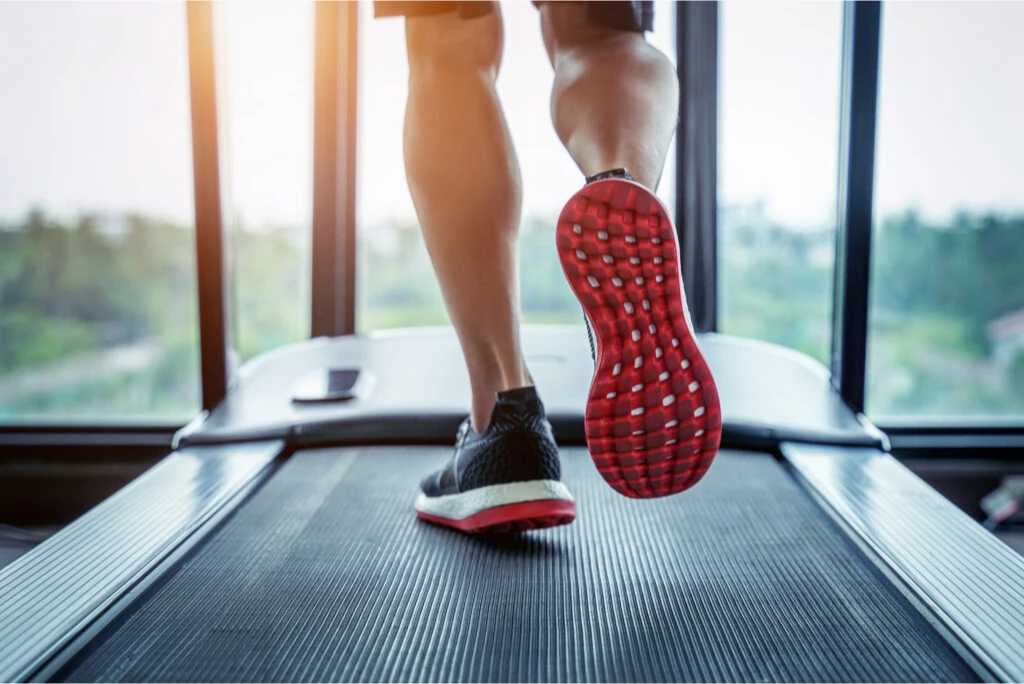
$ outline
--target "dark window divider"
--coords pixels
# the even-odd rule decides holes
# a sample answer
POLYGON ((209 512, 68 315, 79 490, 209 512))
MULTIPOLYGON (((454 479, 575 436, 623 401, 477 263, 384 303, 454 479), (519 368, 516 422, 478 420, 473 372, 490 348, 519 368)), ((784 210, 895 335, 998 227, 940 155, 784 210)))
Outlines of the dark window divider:
POLYGON ((226 394, 228 385, 228 353, 225 314, 226 306, 224 280, 225 270, 221 202, 214 50, 213 9, 211 1, 186 2, 189 59, 195 214, 202 397, 203 410, 212 410, 226 394))
POLYGON ((322 1, 316 2, 314 126, 314 145, 311 337, 355 334, 356 241, 355 230, 356 136, 358 28, 359 3, 322 1))
POLYGON ((693 325, 697 331, 708 332, 717 330, 717 135, 718 101, 718 2, 680 2, 675 5, 677 66, 680 87, 679 119, 676 137, 676 222, 680 241, 682 273, 693 325))
POLYGON ((836 261, 833 318, 832 363, 832 381, 848 406, 856 412, 863 412, 865 406, 866 366, 873 203, 874 168, 881 22, 881 4, 875 1, 857 0, 846 2, 844 11, 840 134, 836 261))

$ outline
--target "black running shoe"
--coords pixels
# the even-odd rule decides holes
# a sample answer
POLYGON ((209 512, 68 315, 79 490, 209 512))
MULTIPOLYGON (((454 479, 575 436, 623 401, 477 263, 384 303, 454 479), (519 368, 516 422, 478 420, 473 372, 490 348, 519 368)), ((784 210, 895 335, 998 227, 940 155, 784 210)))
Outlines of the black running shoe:
POLYGON ((575 500, 560 479, 560 465, 557 447, 542 404, 533 386, 498 393, 489 425, 482 435, 475 432, 468 417, 461 425, 456 438, 455 453, 447 466, 424 479, 415 507, 418 516, 424 520, 470 533, 502 533, 549 527, 570 523, 575 517, 575 500))

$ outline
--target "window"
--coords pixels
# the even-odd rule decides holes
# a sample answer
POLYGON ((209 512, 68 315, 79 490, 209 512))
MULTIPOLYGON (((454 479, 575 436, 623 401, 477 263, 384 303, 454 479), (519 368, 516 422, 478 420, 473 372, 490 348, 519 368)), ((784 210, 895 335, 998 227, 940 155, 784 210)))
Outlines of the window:
POLYGON ((720 4, 719 255, 719 331, 773 342, 802 351, 827 364, 830 357, 832 301, 834 272, 842 9, 841 3, 725 2, 720 4))
MULTIPOLYGON (((408 75, 403 19, 374 20, 367 6, 360 17, 358 199, 358 285, 357 328, 361 331, 392 327, 445 324, 448 319, 421 235, 405 179, 402 151, 402 134, 408 75)), ((505 48, 498 89, 520 161, 525 193, 520 236, 521 296, 524 323, 583 323, 582 311, 564 279, 554 246, 554 226, 564 202, 581 186, 583 178, 556 136, 550 121, 549 103, 553 74, 541 38, 539 13, 531 3, 509 2, 501 4, 506 31, 505 48)), ((657 2, 655 30, 647 39, 674 60, 674 8, 672 2, 657 2)), ((659 192, 668 207, 673 207, 674 170, 672 149, 659 192)))
POLYGON ((225 220, 230 336, 242 361, 273 348, 310 336, 310 264, 312 197, 314 9, 313 2, 223 2, 215 5, 219 129, 221 138, 222 204, 225 220))
POLYGON ((992 421, 1024 413, 1024 132, 1024 91, 1020 87, 1024 50, 1019 38, 1024 26, 1024 4, 982 3, 887 3, 883 11, 879 111, 867 391, 869 415, 878 422, 992 421))
POLYGON ((5 100, 0 112, 0 322, 0 422, 181 422, 193 416, 199 405, 199 382, 186 23, 184 4, 71 3, 1 3, 0 8, 0 88, 5 100))

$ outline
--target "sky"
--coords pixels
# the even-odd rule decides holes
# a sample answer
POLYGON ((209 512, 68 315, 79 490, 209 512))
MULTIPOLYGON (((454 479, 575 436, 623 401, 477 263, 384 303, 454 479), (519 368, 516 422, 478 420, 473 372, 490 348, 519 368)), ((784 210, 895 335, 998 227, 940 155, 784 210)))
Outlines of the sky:
MULTIPOLYGON (((34 205, 58 215, 136 211, 189 224, 192 219, 192 186, 184 3, 0 2, 0 221, 17 218, 34 205)), ((1018 83, 1024 68, 1024 2, 891 2, 884 5, 880 112, 876 161, 876 207, 883 214, 912 207, 940 220, 959 208, 1024 209, 1024 90, 1018 83)), ((841 5, 831 2, 727 2, 721 14, 719 189, 722 203, 763 202, 769 217, 796 228, 827 227, 835 208, 841 5)), ((311 217, 313 10, 311 2, 218 3, 217 34, 222 124, 227 165, 226 201, 249 227, 307 226, 311 217)), ((413 219, 401 158, 401 127, 407 78, 402 19, 370 20, 371 7, 361 6, 358 214, 361 224, 413 219)), ((526 215, 555 214, 582 179, 550 128, 548 101, 552 76, 540 38, 538 13, 526 0, 502 2, 507 36, 499 89, 524 173, 526 215)), ((659 2, 652 43, 672 54, 671 2, 659 2)), ((669 200, 672 180, 668 173, 659 194, 669 200)))

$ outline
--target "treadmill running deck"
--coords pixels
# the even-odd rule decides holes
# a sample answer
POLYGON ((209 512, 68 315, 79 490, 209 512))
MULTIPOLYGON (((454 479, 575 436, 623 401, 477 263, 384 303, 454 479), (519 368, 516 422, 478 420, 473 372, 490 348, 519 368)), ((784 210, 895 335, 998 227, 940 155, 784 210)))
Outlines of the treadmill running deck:
POLYGON ((976 681, 976 675, 844 536, 772 456, 751 452, 723 452, 700 486, 673 498, 637 502, 617 495, 601 479, 583 449, 563 449, 564 479, 578 499, 578 520, 572 525, 503 539, 479 540, 417 521, 411 508, 419 478, 448 457, 448 448, 369 447, 299 451, 216 531, 152 586, 56 675, 68 681, 391 681, 504 680, 721 681, 976 681))

